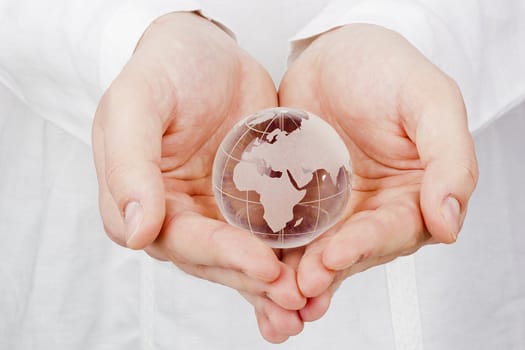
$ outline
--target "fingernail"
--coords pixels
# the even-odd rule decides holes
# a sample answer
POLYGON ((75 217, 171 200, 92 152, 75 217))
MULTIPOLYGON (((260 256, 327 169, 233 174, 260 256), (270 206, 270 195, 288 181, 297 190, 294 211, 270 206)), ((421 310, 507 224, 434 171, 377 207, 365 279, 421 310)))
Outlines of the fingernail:
POLYGON ((460 205, 458 201, 453 196, 448 196, 443 202, 441 207, 441 211, 442 215, 450 229, 451 235, 454 241, 456 240, 459 232, 460 224, 460 205))
POLYGON ((125 208, 124 216, 124 220, 126 232, 125 231, 126 237, 126 243, 129 247, 131 241, 132 241, 143 218, 143 207, 139 202, 133 201, 127 204, 125 208))

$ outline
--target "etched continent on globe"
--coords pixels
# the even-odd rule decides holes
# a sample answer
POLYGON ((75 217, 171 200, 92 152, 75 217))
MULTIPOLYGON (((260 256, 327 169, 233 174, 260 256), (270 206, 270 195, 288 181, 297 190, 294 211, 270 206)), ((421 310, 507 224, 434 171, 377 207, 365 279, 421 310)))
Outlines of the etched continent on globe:
POLYGON ((273 108, 252 115, 237 124, 225 138, 218 150, 213 169, 213 185, 218 204, 225 219, 232 225, 246 229, 257 235, 272 247, 281 248, 295 247, 306 244, 335 224, 341 215, 348 201, 350 190, 351 168, 349 155, 346 146, 337 133, 329 124, 313 114, 286 108, 273 108))

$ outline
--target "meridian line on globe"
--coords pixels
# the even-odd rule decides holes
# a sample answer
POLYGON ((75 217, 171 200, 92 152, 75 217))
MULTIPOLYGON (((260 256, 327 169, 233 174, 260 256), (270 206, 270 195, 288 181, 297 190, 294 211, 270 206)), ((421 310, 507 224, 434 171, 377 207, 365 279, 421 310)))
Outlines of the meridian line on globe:
MULTIPOLYGON (((287 225, 285 221, 282 225, 277 225, 272 222, 270 222, 268 218, 268 214, 269 210, 266 204, 266 194, 255 191, 259 194, 261 203, 263 207, 264 212, 263 217, 269 226, 273 231, 279 230, 279 226, 280 226, 280 236, 281 240, 284 240, 283 228, 287 225)), ((275 132, 277 130, 274 130, 270 133, 268 133, 268 129, 277 118, 279 118, 279 128, 282 132, 283 128, 283 116, 279 113, 275 113, 269 123, 267 123, 261 138, 267 135, 275 132)), ((235 170, 243 163, 238 163, 234 169, 234 184, 236 184, 235 179, 235 170)), ((291 215, 293 220, 293 206, 291 206, 292 211, 291 215)), ((306 193, 304 190, 301 199, 303 198, 306 193)), ((248 205, 247 203, 247 214, 249 217, 248 205)), ((273 139, 277 138, 277 134, 273 139)), ((256 139, 259 140, 259 138, 256 139)), ((270 167, 271 170, 271 164, 270 167)), ((247 194, 248 197, 248 191, 247 194)))
MULTIPOLYGON (((249 128, 241 135, 242 136, 238 138, 231 151, 233 152, 242 139, 246 136, 246 134, 250 132, 250 128, 249 128)), ((223 183, 226 170, 227 166, 226 165, 228 161, 227 160, 223 170, 221 178, 221 188, 223 187, 223 183)), ((269 125, 274 121, 277 116, 277 114, 275 114, 271 121, 268 125, 269 125)), ((224 201, 222 197, 221 196, 222 206, 224 206, 224 201)), ((235 158, 226 152, 227 155, 231 157, 229 158, 235 158)), ((222 148, 222 143, 221 145, 219 148, 223 149, 222 148)), ((268 127, 267 125, 267 128, 265 129, 265 133, 268 127)))
MULTIPOLYGON (((261 235, 274 235, 280 238, 281 238, 281 231, 280 231, 276 233, 269 233, 256 231, 252 231, 251 233, 261 235)), ((286 233, 285 236, 292 236, 296 235, 299 236, 311 234, 317 232, 314 230, 310 231, 304 232, 293 234, 295 233, 286 233)), ((237 227, 245 229, 241 226, 240 226, 233 224, 237 227)))
MULTIPOLYGON (((223 186, 223 182, 225 174, 227 167, 227 163, 231 158, 236 159, 232 155, 225 151, 221 145, 219 148, 224 150, 227 155, 229 156, 224 167, 221 178, 221 189, 223 186)), ((249 126, 248 129, 243 133, 241 137, 238 138, 231 150, 231 152, 235 151, 235 149, 243 138, 250 132, 251 128, 249 126)), ((250 203, 246 202, 246 213, 247 213, 250 231, 253 232, 251 225, 249 211, 249 204, 250 203)), ((274 115, 271 120, 266 127, 264 133, 263 131, 263 135, 267 132, 268 128, 271 124, 277 118, 278 114, 274 114, 274 115)), ((222 197, 221 196, 222 206, 224 206, 224 198, 222 197)), ((246 194, 247 198, 248 196, 248 191, 246 194)), ((242 160, 238 160, 239 162, 242 160)))
POLYGON ((315 175, 316 175, 317 189, 318 196, 317 205, 317 213, 316 220, 314 228, 314 230, 317 230, 319 220, 320 212, 320 187, 318 173, 316 170, 315 175))
MULTIPOLYGON (((269 134, 272 133, 267 131, 268 127, 268 126, 266 127, 264 131, 258 130, 250 126, 249 124, 245 123, 245 126, 250 130, 255 132, 255 133, 263 135, 269 134)), ((272 120, 272 122, 277 118, 278 118, 277 114, 272 120)), ((271 123, 267 124, 270 125, 271 123)))
POLYGON ((246 214, 250 231, 251 232, 253 232, 253 228, 252 228, 250 215, 249 210, 249 193, 250 192, 246 191, 246 214))
MULTIPOLYGON (((232 151, 235 150, 235 149, 240 142, 246 135, 250 130, 248 129, 243 133, 241 137, 238 138, 238 139, 232 148, 232 151)), ((229 157, 225 164, 224 168, 222 172, 221 181, 221 186, 219 187, 223 188, 224 183, 223 185, 224 177, 226 172, 227 166, 226 166, 228 161, 231 159, 229 157)), ((221 197, 222 206, 224 206, 224 200, 222 196, 221 197)), ((219 148, 221 148, 220 146, 219 148)))
MULTIPOLYGON (((296 206, 308 207, 311 206, 307 204, 310 204, 315 203, 319 202, 319 203, 343 194, 348 191, 342 191, 335 195, 329 196, 328 196, 324 198, 319 201, 318 200, 302 202, 299 202, 296 206)), ((246 200, 232 195, 226 192, 222 191, 216 186, 215 188, 219 191, 226 196, 244 203, 246 202, 246 200)), ((263 205, 259 202, 249 200, 248 203, 251 204, 258 205, 262 206, 263 205)), ((330 214, 325 210, 320 207, 316 207, 326 215, 330 214)), ((255 233, 258 231, 252 231, 255 233)), ((316 231, 311 231, 311 232, 315 232, 316 231)), ((309 233, 309 232, 305 232, 305 233, 309 233)))
MULTIPOLYGON (((267 128, 263 131, 253 128, 246 120, 244 123, 244 127, 245 126, 252 131, 256 132, 256 133, 265 135, 266 134, 270 134, 270 132, 266 132, 267 128)), ((283 114, 275 114, 275 116, 271 121, 268 125, 271 125, 271 122, 272 122, 278 117, 282 120, 284 119, 282 115, 283 114)), ((292 123, 297 127, 295 128, 300 128, 300 126, 292 119, 290 119, 292 123)))
MULTIPOLYGON (((271 120, 266 127, 264 131, 261 131, 251 127, 245 121, 244 125, 247 126, 248 130, 247 130, 241 135, 232 148, 233 152, 239 143, 246 135, 249 131, 253 131, 259 134, 269 134, 271 133, 267 132, 269 126, 278 116, 278 114, 275 114, 273 118, 271 120)), ((224 149, 222 143, 219 147, 220 151, 221 150, 230 158, 237 161, 238 162, 242 161, 242 160, 235 157, 230 153, 224 149)), ((223 176, 220 178, 223 179, 224 177, 224 172, 225 174, 226 165, 223 171, 223 176)), ((221 188, 223 184, 221 180, 221 188)))
MULTIPOLYGON (((268 130, 271 125, 279 116, 278 112, 277 114, 276 112, 273 117, 270 121, 266 126, 264 130, 264 132, 262 132, 263 137, 265 134, 269 134, 268 130)), ((261 133, 260 130, 259 133, 261 133)))
POLYGON ((293 208, 306 194, 306 190, 297 191, 290 183, 287 177, 271 177, 266 174, 261 174, 257 166, 254 162, 245 161, 237 164, 234 169, 233 176, 233 181, 238 190, 243 191, 254 191, 258 193, 260 197, 260 201, 263 207, 264 211, 263 217, 269 227, 274 233, 284 228, 289 221, 293 218, 293 208))
POLYGON ((291 119, 292 122, 296 127, 298 130, 300 127, 301 126, 297 124, 294 119, 291 119))

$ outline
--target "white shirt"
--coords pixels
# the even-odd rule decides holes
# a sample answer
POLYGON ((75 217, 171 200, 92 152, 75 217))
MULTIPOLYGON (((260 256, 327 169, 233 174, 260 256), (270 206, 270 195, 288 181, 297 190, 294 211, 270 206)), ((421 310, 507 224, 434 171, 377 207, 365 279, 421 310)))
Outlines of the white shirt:
POLYGON ((467 104, 470 128, 474 132, 481 172, 480 181, 457 245, 426 247, 413 256, 365 272, 351 278, 337 291, 328 314, 280 347, 284 349, 525 349, 525 237, 520 219, 525 215, 525 164, 523 160, 525 121, 525 5, 522 1, 382 0, 357 1, 339 0, 236 1, 98 0, 87 2, 55 0, 45 2, 0 0, 0 348, 14 349, 264 349, 272 347, 259 336, 251 307, 234 291, 184 274, 171 264, 157 262, 141 252, 130 251, 115 245, 105 236, 98 213, 96 180, 89 142, 91 122, 99 97, 129 56, 141 33, 153 19, 169 11, 203 9, 205 14, 234 31, 239 43, 267 68, 277 83, 285 70, 290 37, 292 59, 316 35, 335 26, 353 22, 376 23, 400 32, 460 85, 467 104))

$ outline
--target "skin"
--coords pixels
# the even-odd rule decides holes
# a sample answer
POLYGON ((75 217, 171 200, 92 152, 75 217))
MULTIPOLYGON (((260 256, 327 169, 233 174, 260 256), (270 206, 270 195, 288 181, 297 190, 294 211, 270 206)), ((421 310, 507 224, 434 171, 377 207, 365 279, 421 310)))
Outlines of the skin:
POLYGON ((352 275, 416 251, 425 244, 438 243, 452 243, 456 240, 465 216, 468 202, 477 182, 478 168, 472 139, 467 126, 467 118, 462 96, 456 83, 430 62, 400 35, 381 27, 356 23, 323 34, 309 46, 288 70, 280 86, 279 99, 281 104, 311 111, 324 118, 337 129, 348 147, 353 163, 353 191, 345 217, 340 224, 304 248, 284 253, 297 265, 298 285, 309 302, 299 313, 304 321, 315 321, 326 312, 333 294, 342 281, 352 275))
POLYGON ((478 176, 472 139, 467 129, 465 108, 457 85, 400 36, 383 28, 369 25, 348 25, 319 36, 290 67, 283 79, 278 94, 266 71, 227 35, 212 23, 194 14, 175 13, 159 18, 146 30, 130 60, 100 101, 93 127, 93 148, 99 186, 100 209, 106 232, 117 243, 133 249, 143 249, 157 259, 171 261, 187 273, 236 289, 253 305, 261 334, 267 341, 279 343, 300 332, 306 322, 318 319, 326 312, 333 294, 342 281, 351 275, 415 251, 425 244, 455 241, 478 176), (213 198, 210 175, 215 151, 225 134, 240 117, 276 105, 280 105, 308 110, 326 119, 342 136, 351 153, 354 173, 351 200, 342 223, 305 247, 292 250, 273 251, 252 235, 228 225, 223 221, 213 198), (457 213, 443 206, 448 197, 457 201, 457 213))
POLYGON ((237 289, 253 304, 257 314, 271 317, 272 310, 293 315, 296 327, 286 327, 287 334, 299 332, 302 324, 296 311, 304 306, 306 300, 299 291, 294 270, 279 260, 272 250, 250 233, 231 227, 222 221, 213 197, 211 182, 211 171, 215 152, 224 136, 238 119, 255 111, 277 105, 277 96, 274 85, 266 71, 225 33, 209 21, 193 14, 177 13, 161 17, 150 26, 141 39, 130 61, 105 93, 96 112, 93 129, 93 148, 99 186, 100 209, 106 233, 118 244, 134 249, 142 249, 157 259, 171 261, 186 273, 237 289))

